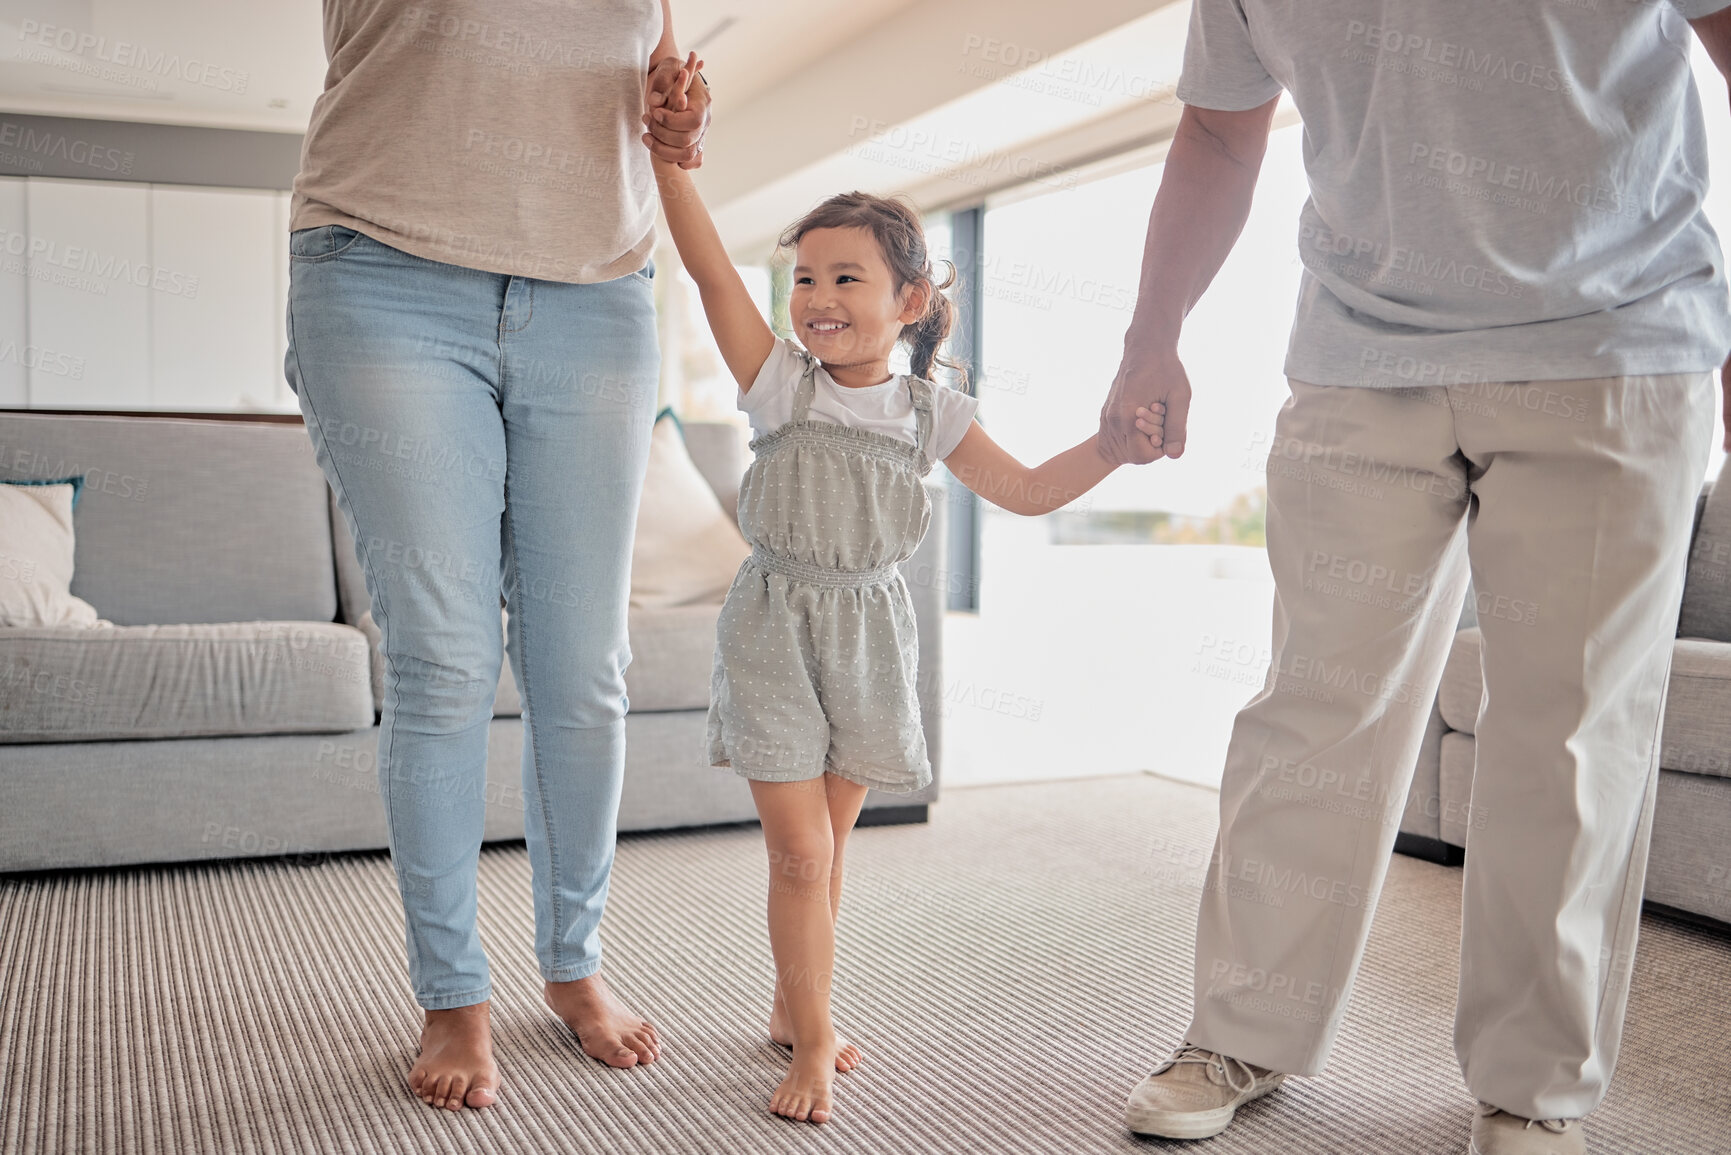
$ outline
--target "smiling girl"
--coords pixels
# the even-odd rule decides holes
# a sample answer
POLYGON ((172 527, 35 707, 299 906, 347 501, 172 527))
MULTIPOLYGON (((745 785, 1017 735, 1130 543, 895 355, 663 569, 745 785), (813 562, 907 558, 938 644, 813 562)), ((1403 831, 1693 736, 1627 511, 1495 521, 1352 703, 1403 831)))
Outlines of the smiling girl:
POLYGON ((1054 511, 1098 484, 1116 467, 1097 452, 1095 436, 1037 467, 1027 468, 994 443, 975 420, 976 398, 928 379, 953 322, 953 307, 939 289, 918 216, 904 203, 855 191, 827 199, 782 235, 796 253, 789 313, 798 343, 775 337, 738 275, 686 171, 655 162, 664 211, 682 262, 699 287, 705 312, 755 435, 739 498, 739 523, 754 550, 736 576, 719 619, 709 734, 710 761, 748 778, 767 842, 770 869, 769 930, 777 977, 769 1029, 773 1041, 792 1048, 792 1066, 770 1101, 771 1112, 820 1124, 831 1118, 833 1074, 856 1066, 860 1051, 836 1036, 829 1009, 844 847, 870 787, 889 792, 919 791, 932 781, 916 691, 918 645, 908 592, 897 566, 912 555, 927 530, 931 504, 922 479, 940 459, 974 492, 1015 513, 1054 511), (911 375, 892 373, 888 359, 900 341, 910 345, 911 375))

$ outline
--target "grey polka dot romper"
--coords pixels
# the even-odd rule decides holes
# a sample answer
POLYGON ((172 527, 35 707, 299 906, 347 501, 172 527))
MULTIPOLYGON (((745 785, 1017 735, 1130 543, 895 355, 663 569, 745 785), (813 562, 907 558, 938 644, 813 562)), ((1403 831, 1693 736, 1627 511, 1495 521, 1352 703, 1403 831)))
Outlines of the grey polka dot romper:
POLYGON ((922 789, 932 780, 917 696, 918 640, 909 594, 896 565, 911 556, 926 532, 932 510, 921 480, 932 468, 925 452, 932 433, 932 384, 907 376, 916 416, 916 443, 807 417, 815 391, 816 360, 809 359, 794 396, 790 421, 753 441, 754 460, 744 476, 738 504, 740 527, 754 548, 737 575, 720 616, 708 727, 710 762, 759 781, 804 781, 829 771, 854 782, 896 793, 922 789))

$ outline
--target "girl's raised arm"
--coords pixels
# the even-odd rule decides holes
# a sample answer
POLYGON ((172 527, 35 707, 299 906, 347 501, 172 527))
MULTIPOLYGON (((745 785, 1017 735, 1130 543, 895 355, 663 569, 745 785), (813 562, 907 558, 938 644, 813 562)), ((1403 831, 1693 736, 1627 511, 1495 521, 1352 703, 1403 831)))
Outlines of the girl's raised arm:
POLYGON ((742 391, 748 391, 774 346, 774 336, 731 261, 688 171, 656 158, 653 165, 668 226, 684 266, 697 283, 708 322, 727 365, 742 391))

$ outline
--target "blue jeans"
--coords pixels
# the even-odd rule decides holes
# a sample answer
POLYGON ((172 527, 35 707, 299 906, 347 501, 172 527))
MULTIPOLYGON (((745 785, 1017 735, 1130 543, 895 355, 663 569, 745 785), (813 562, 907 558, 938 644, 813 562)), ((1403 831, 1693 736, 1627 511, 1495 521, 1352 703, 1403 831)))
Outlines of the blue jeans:
POLYGON ((489 970, 476 927, 476 876, 484 819, 488 731, 502 657, 501 600, 509 607, 508 651, 524 706, 525 829, 533 877, 537 956, 547 981, 582 979, 600 967, 599 924, 608 888, 623 767, 629 564, 659 377, 651 269, 600 284, 565 284, 484 272, 411 256, 339 225, 292 234, 286 370, 321 465, 358 545, 386 663, 377 765, 406 927, 409 972, 417 1001, 428 1010, 468 1005, 490 998, 489 970))

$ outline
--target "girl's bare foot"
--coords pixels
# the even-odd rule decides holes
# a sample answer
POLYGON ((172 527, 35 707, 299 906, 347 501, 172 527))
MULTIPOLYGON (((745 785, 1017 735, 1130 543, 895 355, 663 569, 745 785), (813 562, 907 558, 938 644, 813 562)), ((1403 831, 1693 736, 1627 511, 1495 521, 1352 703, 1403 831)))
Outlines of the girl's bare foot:
POLYGON ((790 1069, 772 1097, 769 1106, 770 1112, 792 1119, 820 1124, 828 1122, 831 1114, 834 1068, 826 1055, 837 1050, 833 1034, 826 1046, 807 1049, 796 1047, 790 1069))
MULTIPOLYGON (((793 1048, 793 1036, 782 1001, 778 996, 773 1007, 769 1027, 769 1036, 776 1045, 793 1048)), ((835 1070, 845 1073, 852 1070, 861 1062, 863 1056, 857 1047, 848 1040, 838 1037, 835 1058, 835 1070)))
POLYGON ((576 1035, 585 1053, 611 1067, 626 1068, 655 1061, 659 1056, 659 1042, 655 1027, 628 1011, 610 992, 600 975, 596 974, 580 980, 544 984, 544 997, 547 1004, 576 1035))
POLYGON ((426 1104, 455 1111, 463 1107, 482 1108, 495 1104, 500 1080, 490 1046, 490 1003, 484 1002, 459 1008, 426 1011, 418 1058, 409 1075, 410 1090, 426 1104))

